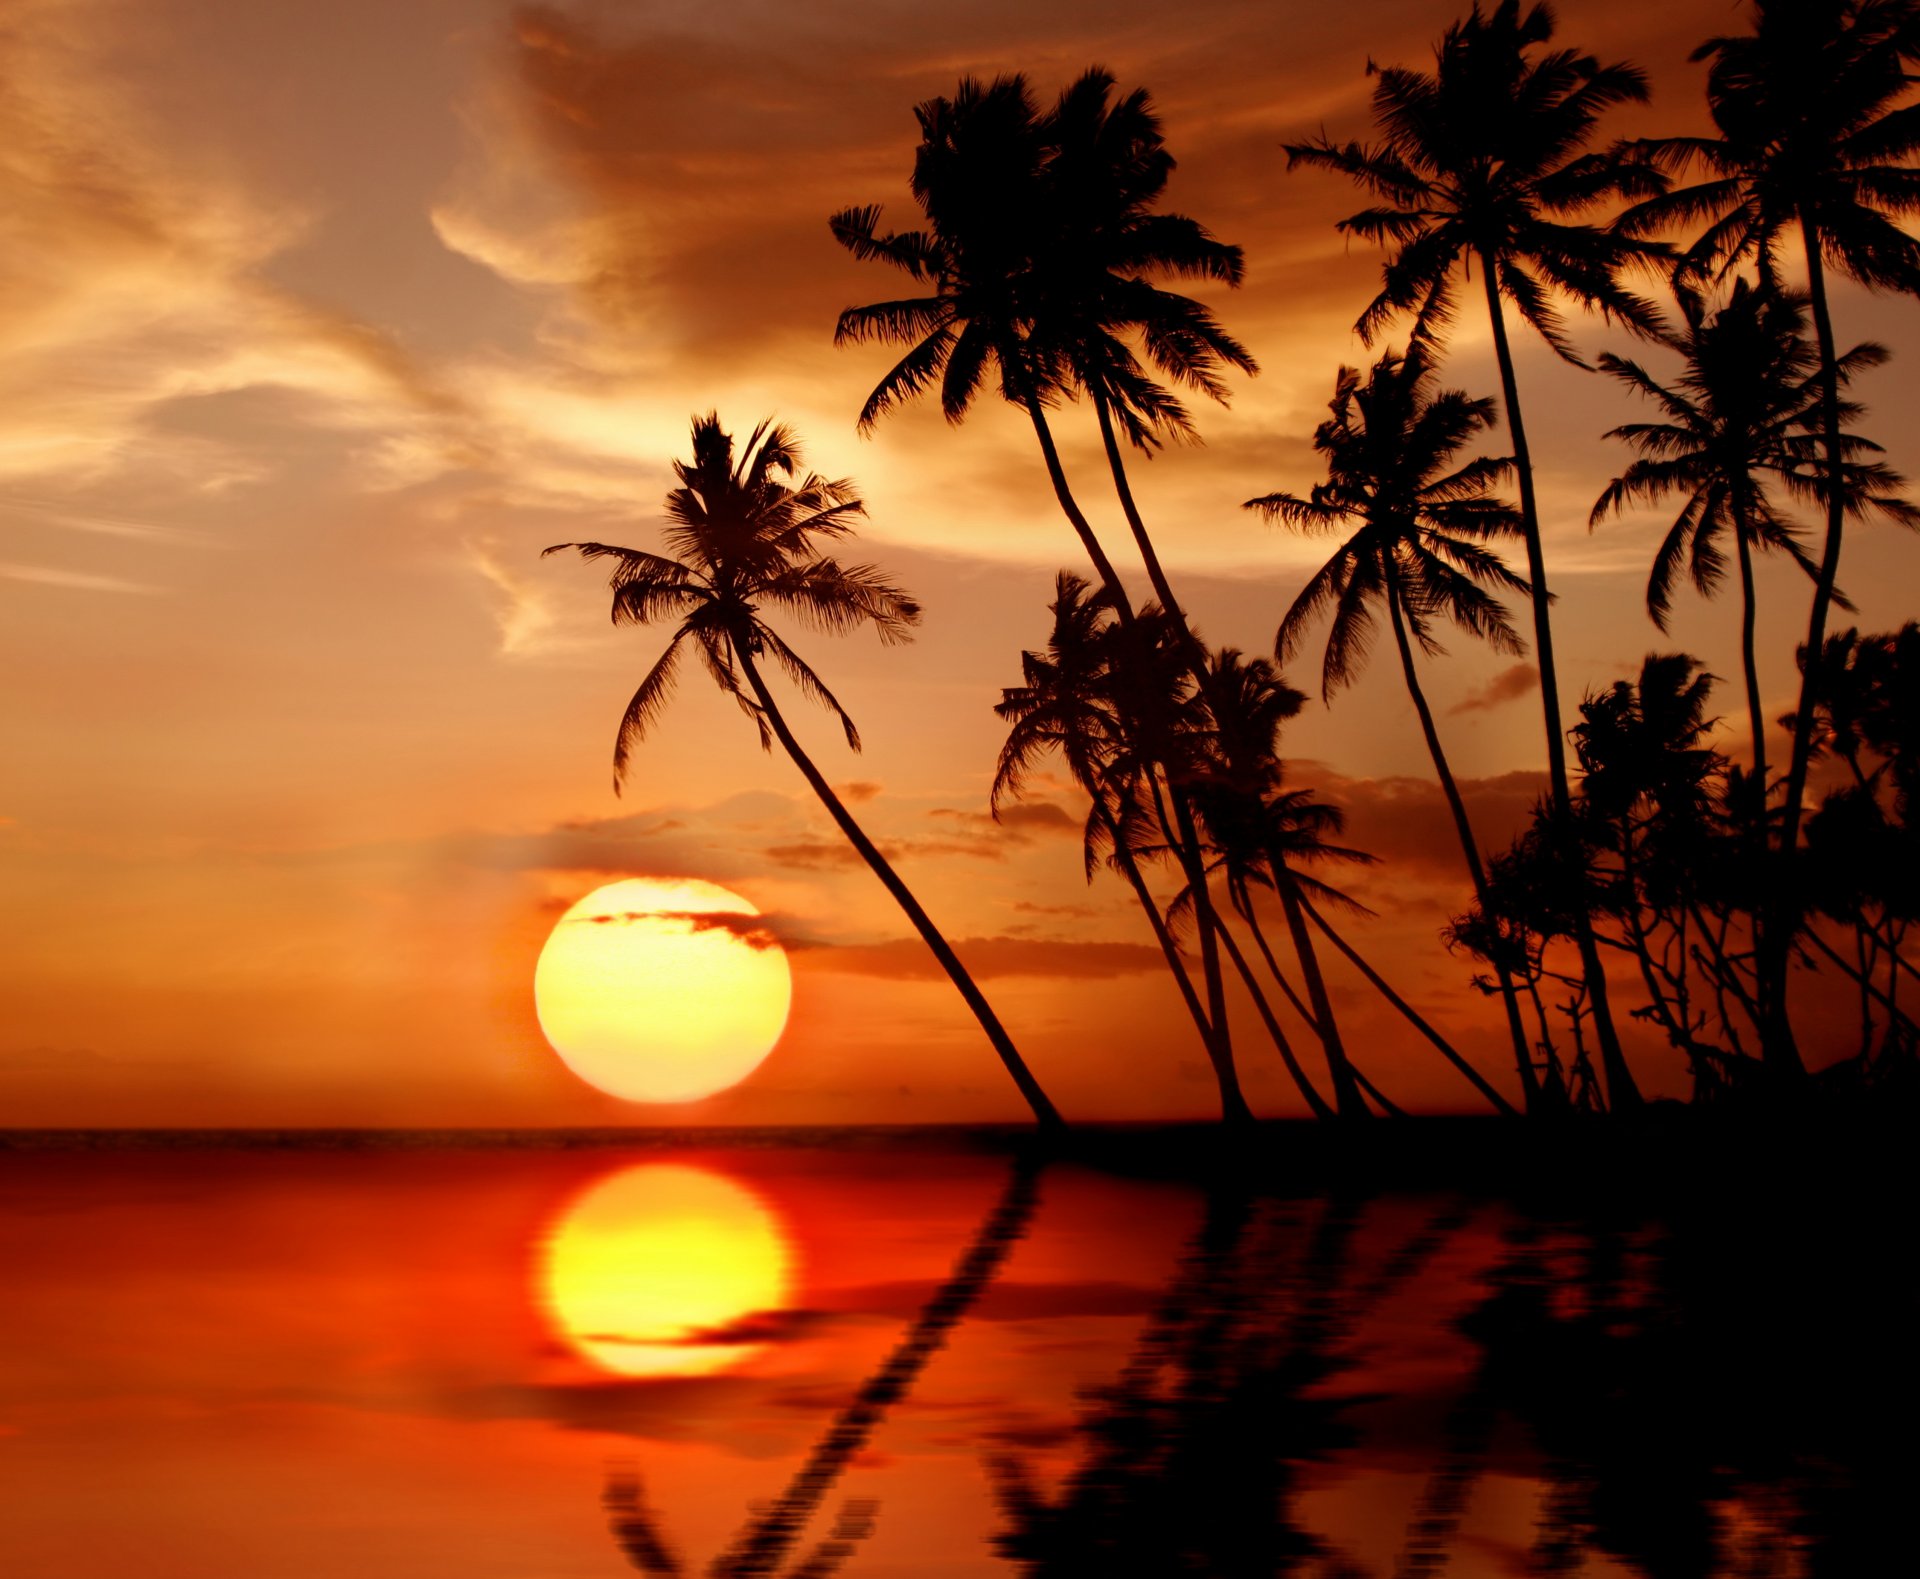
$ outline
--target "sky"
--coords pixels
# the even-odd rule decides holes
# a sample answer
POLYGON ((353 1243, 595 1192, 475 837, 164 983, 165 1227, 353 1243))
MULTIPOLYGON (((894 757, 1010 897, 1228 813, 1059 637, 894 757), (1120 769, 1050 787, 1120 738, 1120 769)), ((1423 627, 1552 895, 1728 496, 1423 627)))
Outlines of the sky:
MULTIPOLYGON (((1023 70, 1046 98, 1094 62, 1153 93, 1179 165, 1166 201, 1247 251, 1245 286, 1205 294, 1263 369, 1198 416, 1203 442, 1136 467, 1135 489, 1184 600, 1208 639, 1259 653, 1326 544, 1263 526, 1240 501, 1317 480, 1309 441, 1378 276, 1379 256, 1333 230, 1355 200, 1334 176, 1285 172, 1284 140, 1367 132, 1368 61, 1424 63, 1451 5, 1143 4, 577 4, 0 0, 0 851, 0 1125, 896 1122, 1017 1118, 1023 1108, 969 1017, 785 761, 693 673, 616 798, 608 769, 615 723, 660 634, 610 627, 596 569, 540 549, 580 538, 651 546, 691 416, 713 410, 737 433, 772 415, 792 425, 819 471, 854 479, 867 507, 860 548, 926 605, 913 646, 807 635, 802 647, 862 726, 863 755, 796 702, 795 728, 976 971, 1041 1081, 1070 1117, 1205 1116, 1212 1077, 1123 885, 1081 875, 1078 804, 1058 777, 997 825, 986 804, 1000 732, 990 707, 1045 633, 1054 570, 1083 567, 1024 425, 986 401, 960 428, 910 408, 861 437, 854 419, 889 353, 831 346, 837 311, 893 293, 896 281, 838 248, 826 216, 861 202, 911 225, 912 106, 968 75, 1023 70), (596 884, 631 874, 703 878, 732 887, 794 937, 795 1009, 781 1046, 745 1085, 687 1108, 630 1107, 579 1084, 544 1045, 532 1010, 532 964, 557 916, 596 884)), ((1287 730, 1294 775, 1348 810, 1348 841, 1384 858, 1354 880, 1356 943, 1497 1078, 1503 1033, 1437 934, 1467 893, 1399 678, 1382 663, 1287 730)), ((1646 621, 1642 589, 1660 517, 1585 526, 1592 500, 1625 459, 1603 430, 1639 413, 1618 389, 1523 341, 1519 367, 1539 469, 1565 704, 1677 647, 1734 676, 1735 607, 1684 596, 1665 636, 1646 621)), ((1484 843, 1503 843, 1538 793, 1545 748, 1525 672, 1460 640, 1427 680, 1484 843)), ((1697 42, 1740 21, 1731 5, 1562 5, 1563 38, 1649 70, 1654 101, 1607 124, 1620 135, 1701 127, 1697 42)), ((1912 303, 1835 291, 1838 335, 1887 343, 1895 359, 1857 387, 1894 465, 1920 467, 1905 425, 1920 344, 1912 303)), ((1352 981, 1337 977, 1349 1037, 1372 1077, 1408 1107, 1463 1108, 1473 1094, 1352 981)), ((1912 615, 1916 546, 1871 526, 1850 536, 1841 576, 1869 630, 1912 615)), ((1786 710, 1806 591, 1774 568, 1761 579, 1769 714, 1786 710)), ((1068 468, 1116 554, 1124 541, 1086 411, 1057 417, 1068 468)), ((1243 1004, 1242 1071, 1257 1111, 1299 1107, 1243 1004)), ((1486 329, 1463 315, 1444 378, 1479 395, 1496 387, 1486 329)), ((1643 1046, 1646 1083, 1679 1092, 1678 1066, 1643 1046)), ((1620 331, 1580 320, 1582 350, 1622 349, 1620 331)))

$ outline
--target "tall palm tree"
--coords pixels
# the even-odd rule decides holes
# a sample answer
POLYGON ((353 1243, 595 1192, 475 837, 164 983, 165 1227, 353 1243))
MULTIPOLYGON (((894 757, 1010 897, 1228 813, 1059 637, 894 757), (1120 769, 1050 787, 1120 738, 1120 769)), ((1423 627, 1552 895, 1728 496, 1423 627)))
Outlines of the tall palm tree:
MULTIPOLYGON (((1050 113, 1041 111, 1023 75, 963 80, 952 98, 937 97, 915 107, 922 134, 911 187, 927 221, 925 229, 882 234, 878 206, 843 210, 830 220, 835 235, 856 257, 892 263, 933 293, 845 310, 836 325, 836 345, 877 340, 909 346, 861 408, 863 430, 896 404, 938 383, 943 413, 961 421, 992 372, 1004 397, 1027 412, 1057 499, 1124 625, 1134 616, 1123 582, 1071 489, 1045 411, 1066 394, 1090 395, 1118 468, 1116 424, 1141 445, 1192 427, 1182 405, 1143 373, 1126 339, 1137 333, 1150 358, 1178 380, 1217 395, 1222 362, 1252 368, 1252 360, 1199 303, 1152 284, 1153 275, 1210 277, 1238 282, 1241 256, 1187 217, 1150 212, 1172 167, 1144 92, 1110 106, 1111 76, 1095 68, 1067 90, 1050 113)), ((1213 925, 1201 927, 1202 962, 1216 1036, 1228 1034, 1213 925)), ((1127 491, 1122 468, 1114 473, 1163 608, 1178 610, 1127 491)), ((1177 790, 1170 796, 1190 880, 1203 872, 1189 812, 1177 790)), ((1205 658, 1181 621, 1196 673, 1205 658)))
MULTIPOLYGON (((1686 360, 1680 376, 1664 386, 1637 362, 1602 353, 1598 366, 1655 403, 1666 420, 1617 426, 1606 435, 1627 442, 1641 456, 1607 487, 1592 509, 1592 523, 1632 503, 1657 504, 1678 495, 1682 507, 1657 551, 1646 594, 1650 614, 1666 631, 1676 582, 1684 565, 1699 593, 1710 596, 1723 581, 1727 564, 1722 542, 1732 539, 1742 601, 1742 653, 1752 744, 1752 786, 1764 797, 1768 781, 1763 704, 1756 672, 1757 603, 1753 574, 1754 550, 1783 551, 1813 579, 1819 572, 1800 547, 1797 529, 1779 512, 1771 484, 1808 494, 1821 470, 1822 391, 1817 350, 1808 338, 1805 294, 1738 279, 1722 307, 1709 312, 1703 292, 1683 278, 1674 285, 1682 326, 1658 338, 1686 360)), ((1858 458, 1879 448, 1850 435, 1843 439, 1848 487, 1855 508, 1902 508, 1888 492, 1898 480, 1881 465, 1858 458)), ((1839 357, 1840 382, 1887 359, 1885 348, 1867 342, 1839 357)), ((1843 401, 1843 417, 1859 409, 1843 401)))
MULTIPOLYGON (((1920 115, 1911 101, 1909 64, 1920 57, 1920 8, 1910 0, 1753 0, 1751 34, 1711 38, 1692 57, 1710 62, 1706 95, 1718 136, 1642 140, 1624 150, 1665 179, 1700 171, 1704 178, 1639 203, 1619 221, 1624 234, 1640 236, 1707 220, 1708 228, 1680 255, 1683 270, 1723 274, 1750 258, 1768 281, 1775 279, 1792 232, 1799 232, 1819 357, 1820 426, 1827 476, 1838 479, 1843 467, 1841 376, 1825 281, 1829 266, 1870 288, 1920 294, 1920 243, 1898 221, 1920 211, 1920 115)), ((1775 881, 1778 906, 1761 974, 1769 1025, 1766 1058, 1778 1074, 1798 1075, 1803 1069, 1785 1012, 1786 952, 1797 923, 1793 882, 1775 881)), ((1779 858, 1790 866, 1798 847, 1818 682, 1817 664, 1808 664, 1801 685, 1781 823, 1779 858)), ((1806 652, 1821 654, 1838 573, 1846 511, 1843 489, 1827 489, 1825 535, 1809 615, 1806 652)))
POLYGON ((1060 1115, 1041 1089, 991 1007, 934 923, 795 739, 760 670, 764 659, 783 672, 804 696, 826 707, 840 722, 852 750, 861 746, 853 721, 819 677, 759 613, 763 607, 778 608, 823 631, 839 633, 870 625, 885 643, 905 642, 920 615, 919 605, 871 566, 842 563, 821 550, 851 533, 850 519, 864 510, 848 482, 800 474, 798 445, 786 428, 763 423, 754 429, 736 462, 733 439, 712 414, 692 422, 693 460, 673 463, 680 485, 667 495, 666 555, 593 542, 557 544, 545 553, 574 549, 588 559, 611 558, 612 618, 616 624, 679 619, 668 647, 643 679, 622 716, 613 753, 616 790, 635 747, 666 706, 681 655, 689 645, 715 682, 755 724, 765 750, 778 740, 841 831, 896 901, 961 994, 1043 1128, 1061 1127, 1060 1115))
MULTIPOLYGON (((1290 163, 1344 173, 1380 201, 1340 222, 1340 230, 1392 247, 1381 289, 1356 326, 1367 342, 1398 314, 1414 314, 1416 342, 1436 340, 1456 306, 1456 280, 1478 269, 1492 331, 1513 455, 1527 555, 1553 810, 1563 824, 1571 818, 1571 796, 1534 475, 1505 318, 1506 302, 1558 353, 1577 361, 1552 295, 1557 291, 1638 327, 1655 325, 1655 309, 1619 283, 1621 266, 1664 250, 1580 220, 1600 205, 1659 189, 1657 172, 1587 150, 1606 109, 1648 96, 1643 72, 1566 49, 1545 51, 1555 26, 1549 7, 1503 0, 1489 13, 1478 7, 1445 32, 1431 74, 1401 67, 1377 68, 1373 104, 1382 144, 1314 142, 1286 145, 1290 163)), ((1639 1101, 1608 1007, 1606 980, 1590 928, 1581 927, 1577 938, 1607 1079, 1618 1084, 1617 1107, 1639 1101)))
MULTIPOLYGON (((1404 357, 1389 352, 1374 364, 1364 385, 1356 368, 1340 369, 1328 418, 1315 430, 1314 448, 1326 458, 1328 477, 1305 497, 1279 491, 1245 502, 1265 517, 1309 532, 1355 528, 1296 597, 1276 635, 1276 650, 1283 660, 1297 650, 1309 625, 1330 608, 1332 615, 1322 666, 1322 699, 1358 676, 1372 631, 1375 606, 1385 606, 1407 688, 1456 830, 1478 903, 1486 903, 1486 878, 1482 855, 1415 666, 1414 644, 1430 657, 1444 652, 1432 628, 1436 617, 1449 620, 1503 652, 1518 655, 1524 648, 1493 588, 1526 594, 1527 586, 1486 544, 1521 534, 1516 512, 1488 491, 1512 473, 1510 459, 1481 457, 1454 465, 1459 449, 1495 423, 1494 402, 1438 388, 1425 351, 1416 343, 1404 357)), ((1543 1101, 1514 985, 1502 965, 1497 969, 1520 1081, 1530 1111, 1543 1101)))

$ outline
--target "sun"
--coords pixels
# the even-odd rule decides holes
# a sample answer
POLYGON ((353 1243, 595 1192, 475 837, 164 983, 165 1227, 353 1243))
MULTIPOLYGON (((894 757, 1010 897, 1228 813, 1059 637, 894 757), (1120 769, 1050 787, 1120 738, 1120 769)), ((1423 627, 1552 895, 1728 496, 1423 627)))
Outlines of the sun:
POLYGON ((734 1086, 768 1056, 784 1029, 791 998, 791 977, 784 951, 770 933, 752 926, 759 913, 750 902, 718 885, 694 879, 633 878, 600 887, 573 905, 556 924, 541 952, 534 976, 535 1009, 545 1037, 569 1068, 589 1083, 624 1100, 651 1103, 687 1103, 734 1086))
POLYGON ((644 1163, 597 1182, 569 1205, 543 1243, 538 1275, 538 1297, 558 1331, 575 1351, 602 1370, 633 1378, 703 1376, 734 1367, 764 1347, 755 1332, 792 1300, 793 1257, 773 1211, 744 1187, 703 1167, 644 1163))

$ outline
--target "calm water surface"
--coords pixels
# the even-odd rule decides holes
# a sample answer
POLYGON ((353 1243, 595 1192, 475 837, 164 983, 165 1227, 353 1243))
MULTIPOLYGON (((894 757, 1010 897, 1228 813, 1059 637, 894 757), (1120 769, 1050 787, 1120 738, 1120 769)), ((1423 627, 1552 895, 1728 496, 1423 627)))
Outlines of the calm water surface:
POLYGON ((36 1576, 267 1576, 955 1575, 1833 1575, 1907 1572, 1915 1478, 1912 1254, 1844 1205, 1756 1209, 1741 1185, 1605 1211, 1483 1193, 1272 1193, 1052 1165, 1038 1172, 962 1149, 794 1147, 0 1152, 0 1575, 36 1576))

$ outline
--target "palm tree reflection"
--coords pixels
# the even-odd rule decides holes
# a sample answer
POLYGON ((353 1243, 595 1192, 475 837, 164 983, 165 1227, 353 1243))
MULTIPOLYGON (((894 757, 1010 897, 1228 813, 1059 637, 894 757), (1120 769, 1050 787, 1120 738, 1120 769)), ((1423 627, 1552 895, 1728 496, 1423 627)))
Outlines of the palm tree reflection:
MULTIPOLYGON (((1025 1234, 1037 1203, 1040 1165, 1021 1158, 1012 1165, 1004 1189, 952 1271, 923 1306, 910 1329, 823 1433, 781 1495, 751 1518, 731 1545, 708 1566, 713 1579, 759 1579, 778 1573, 829 1493, 893 1404, 903 1397, 996 1275, 1013 1245, 1025 1234)), ((623 1467, 610 1475, 604 1498, 615 1538, 633 1566, 644 1573, 675 1579, 687 1572, 648 1508, 637 1471, 623 1467)), ((838 1570, 873 1527, 878 1505, 868 1499, 846 1501, 828 1535, 786 1573, 789 1579, 822 1579, 838 1570)))
MULTIPOLYGON (((1405 1205, 1339 1193, 1304 1201, 1254 1189, 1219 1186, 1124 1365, 1084 1396, 1063 1474, 1036 1449, 989 1451, 997 1524, 988 1542, 1023 1578, 1192 1574, 1417 1579, 1458 1571, 1504 1517, 1489 1476, 1535 1491, 1532 1531, 1498 1531, 1510 1571, 1545 1576, 1586 1572, 1597 1560, 1652 1579, 1833 1575, 1880 1571, 1870 1558, 1904 1549, 1912 1455, 1887 1452, 1920 1395, 1920 1367, 1910 1343, 1916 1284, 1866 1212, 1855 1223, 1763 1191, 1748 1221, 1711 1213, 1509 1209, 1501 1235, 1480 1226, 1487 1206, 1467 1197, 1440 1202, 1409 1232, 1391 1229, 1405 1205), (1377 1385, 1403 1361, 1409 1315, 1416 1331, 1445 1321, 1472 1346, 1433 1426, 1377 1385), (1423 1461, 1426 1479, 1401 1529, 1381 1530, 1372 1475, 1423 1461), (1362 1565, 1384 1532, 1391 1566, 1362 1565)), ((995 1276, 1034 1212, 1038 1170, 1017 1166, 975 1238, 904 1337, 826 1429, 780 1496, 759 1510, 705 1571, 715 1579, 820 1579, 841 1570, 874 1528, 877 1505, 850 1499, 809 1548, 802 1543, 846 1469, 995 1276)), ((618 1471, 605 1495, 614 1535, 635 1569, 666 1579, 689 1573, 647 1506, 637 1473, 618 1471)))

